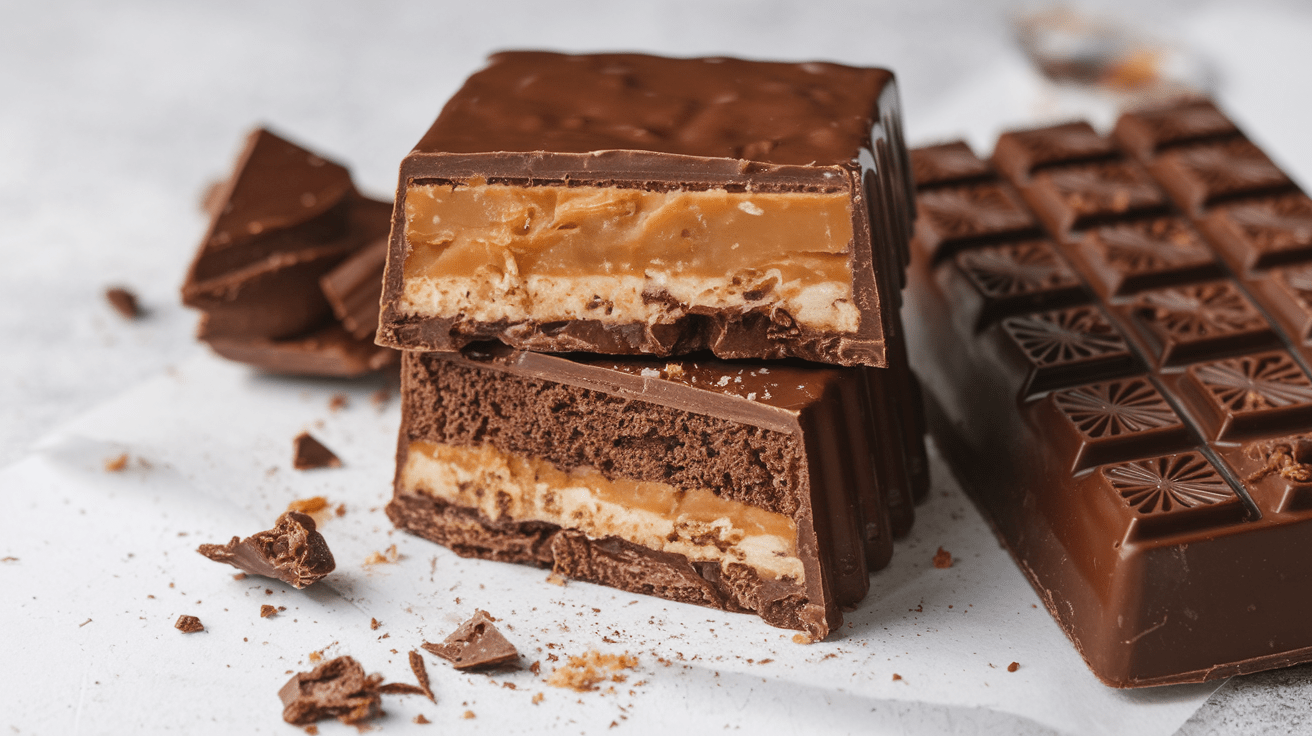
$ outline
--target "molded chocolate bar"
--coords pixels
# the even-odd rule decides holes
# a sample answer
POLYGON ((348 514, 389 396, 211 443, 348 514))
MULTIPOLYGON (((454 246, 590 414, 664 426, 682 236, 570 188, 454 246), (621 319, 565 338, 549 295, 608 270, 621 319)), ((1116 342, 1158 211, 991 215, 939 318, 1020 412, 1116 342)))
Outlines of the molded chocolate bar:
POLYGON ((959 143, 912 151, 922 217, 913 247, 907 321, 912 359, 925 386, 931 429, 959 477, 1095 674, 1110 686, 1127 687, 1206 680, 1312 660, 1312 564, 1312 346, 1312 290, 1301 290, 1312 262, 1312 203, 1209 102, 1195 102, 1172 108, 1125 115, 1109 139, 1082 123, 1009 133, 1000 138, 993 162, 1006 181, 959 143))
POLYGON ((801 358, 833 364, 885 366, 896 326, 913 208, 896 91, 891 72, 821 63, 783 64, 722 58, 678 59, 616 54, 585 56, 516 51, 497 55, 456 94, 401 167, 386 276, 379 344, 410 350, 450 351, 488 338, 536 351, 671 355, 706 349, 723 358, 801 358))
POLYGON ((351 257, 371 242, 386 238, 389 204, 364 198, 355 190, 346 169, 260 128, 252 133, 230 179, 216 191, 211 209, 213 219, 182 288, 183 303, 204 311, 198 335, 223 356, 275 372, 340 376, 358 375, 396 361, 395 353, 373 346, 371 339, 376 326, 376 312, 369 311, 367 293, 375 304, 381 289, 382 264, 351 257), (336 307, 349 335, 333 318, 336 307))
POLYGON ((683 358, 670 361, 595 356, 555 356, 513 350, 497 343, 481 343, 460 353, 404 353, 402 377, 403 406, 394 497, 386 512, 397 526, 444 545, 461 555, 550 567, 558 574, 674 600, 736 611, 754 611, 772 625, 804 631, 823 639, 841 622, 840 609, 865 597, 869 572, 888 563, 896 512, 900 528, 909 525, 912 500, 905 484, 896 503, 885 495, 886 457, 876 452, 879 443, 902 440, 880 436, 883 426, 873 422, 870 375, 882 371, 780 362, 733 362, 683 358))

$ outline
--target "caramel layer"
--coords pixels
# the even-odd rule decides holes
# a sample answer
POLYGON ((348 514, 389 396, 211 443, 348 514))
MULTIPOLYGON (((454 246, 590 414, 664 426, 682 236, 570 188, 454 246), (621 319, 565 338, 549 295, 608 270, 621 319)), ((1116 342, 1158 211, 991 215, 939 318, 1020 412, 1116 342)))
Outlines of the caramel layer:
POLYGON ((786 311, 799 325, 832 332, 856 332, 860 315, 852 299, 852 226, 849 192, 750 193, 723 190, 654 192, 619 188, 492 185, 475 179, 467 185, 413 184, 407 188, 405 234, 410 249, 404 265, 403 312, 419 316, 456 317, 482 322, 594 320, 612 324, 667 324, 691 312, 761 309, 786 311))
POLYGON ((503 452, 489 445, 463 447, 415 440, 409 444, 401 472, 402 492, 427 495, 459 506, 477 508, 491 520, 542 521, 582 532, 595 539, 613 536, 652 549, 681 554, 693 561, 746 564, 766 578, 790 578, 800 583, 804 581, 803 565, 796 552, 796 523, 787 516, 717 497, 708 489, 681 490, 664 483, 610 480, 590 468, 564 472, 544 461, 503 452))

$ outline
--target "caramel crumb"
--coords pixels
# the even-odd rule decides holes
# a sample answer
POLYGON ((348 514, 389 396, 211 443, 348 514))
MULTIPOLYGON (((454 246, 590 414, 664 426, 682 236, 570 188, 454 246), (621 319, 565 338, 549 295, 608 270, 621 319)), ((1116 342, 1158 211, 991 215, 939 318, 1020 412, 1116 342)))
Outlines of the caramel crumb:
POLYGON ((275 606, 264 604, 266 605, 261 605, 260 612, 260 618, 266 618, 271 617, 277 614, 278 610, 275 606))
POLYGON ((320 652, 314 651, 316 652, 311 652, 308 656, 309 661, 312 663, 317 663, 322 660, 322 656, 320 652))
POLYGON ((666 365, 665 370, 666 374, 669 378, 676 379, 680 378, 684 376, 685 371, 682 365, 677 363, 670 363, 666 365))
POLYGON ((240 581, 246 579, 247 574, 243 572, 239 572, 232 576, 235 581, 240 581))
POLYGON ((305 732, 311 736, 317 736, 319 732, 318 726, 312 724, 305 727, 305 732))
POLYGON ((335 510, 335 515, 339 517, 344 516, 346 512, 346 508, 344 504, 338 504, 335 510))
POLYGON ((536 705, 541 703, 544 699, 544 695, 542 692, 538 692, 533 696, 531 700, 532 704, 536 705))
POLYGON ((814 643, 810 636, 804 633, 793 634, 792 641, 797 644, 808 645, 814 643))
POLYGON ((943 548, 939 547, 933 558, 933 564, 935 568, 942 569, 946 569, 951 567, 953 563, 953 559, 951 553, 947 551, 943 548))
POLYGON ((185 633, 194 633, 204 631, 204 627, 198 617, 187 615, 181 615, 175 624, 175 628, 185 633))
POLYGON ((553 571, 547 577, 545 581, 553 585, 562 586, 562 587, 566 585, 566 580, 564 578, 553 571))
POLYGON ((1020 666, 1018 662, 1012 661, 1007 667, 1007 672, 1016 672, 1020 666))
POLYGON ((893 673, 892 678, 893 681, 900 681, 903 679, 902 676, 896 673, 893 673))
POLYGON ((307 514, 312 514, 323 510, 328 504, 327 499, 322 496, 315 496, 310 498, 294 500, 287 507, 286 511, 295 511, 307 514))
POLYGON ((598 684, 608 679, 611 673, 617 673, 621 670, 635 668, 638 663, 638 658, 627 653, 620 655, 599 653, 595 650, 591 650, 581 656, 570 656, 565 664, 557 668, 547 680, 548 685, 584 692, 596 690, 598 684))
POLYGON ((335 412, 347 407, 349 403, 348 397, 343 394, 338 393, 333 395, 330 399, 328 406, 330 411, 335 412))
POLYGON ((375 618, 371 618, 370 626, 371 630, 377 630, 380 626, 380 622, 375 618))
POLYGON ((472 719, 476 718, 475 713, 471 710, 465 710, 462 717, 465 719, 472 719))
POLYGON ((120 472, 126 468, 129 460, 129 456, 126 452, 118 456, 104 460, 104 470, 107 472, 120 472))
POLYGON ((432 722, 422 714, 417 714, 413 720, 414 724, 424 725, 432 722))
POLYGON ((400 556, 395 543, 381 553, 376 551, 372 552, 366 559, 363 564, 367 566, 379 564, 394 563, 398 561, 400 556))
POLYGON ((535 675, 539 675, 540 673, 541 661, 534 661, 529 668, 530 672, 535 675))

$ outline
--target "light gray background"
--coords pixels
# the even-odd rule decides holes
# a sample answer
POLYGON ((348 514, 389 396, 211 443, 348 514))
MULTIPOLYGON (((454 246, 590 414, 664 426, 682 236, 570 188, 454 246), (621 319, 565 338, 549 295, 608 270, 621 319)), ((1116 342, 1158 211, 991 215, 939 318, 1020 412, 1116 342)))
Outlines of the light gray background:
MULTIPOLYGON (((349 164, 363 190, 384 197, 393 189, 396 165, 464 76, 497 48, 535 47, 574 51, 631 49, 680 54, 728 54, 767 58, 822 58, 892 67, 899 77, 912 143, 920 125, 943 127, 940 112, 962 93, 962 84, 1014 52, 1009 17, 1023 5, 998 1, 842 2, 733 2, 722 0, 647 2, 487 2, 477 3, 227 2, 208 5, 156 2, 38 4, 0 1, 0 466, 22 458, 36 439, 71 417, 199 350, 191 336, 196 316, 180 307, 176 292, 205 223, 197 204, 206 183, 225 173, 246 129, 261 121, 349 164), (108 309, 100 294, 111 283, 133 287, 149 311, 147 319, 128 325, 108 309)), ((1312 171, 1312 136, 1279 133, 1312 113, 1306 68, 1282 66, 1282 48, 1248 37, 1244 54, 1218 59, 1222 99, 1252 104, 1237 116, 1295 172, 1312 171), (1255 73, 1270 81, 1257 98, 1225 85, 1255 73)), ((1180 731, 1185 734, 1301 733, 1312 729, 1312 667, 1235 678, 1180 731)), ((1217 5, 1156 1, 1081 4, 1169 38, 1217 5)), ((1287 15, 1309 25, 1306 2, 1244 3, 1275 19, 1287 15)))

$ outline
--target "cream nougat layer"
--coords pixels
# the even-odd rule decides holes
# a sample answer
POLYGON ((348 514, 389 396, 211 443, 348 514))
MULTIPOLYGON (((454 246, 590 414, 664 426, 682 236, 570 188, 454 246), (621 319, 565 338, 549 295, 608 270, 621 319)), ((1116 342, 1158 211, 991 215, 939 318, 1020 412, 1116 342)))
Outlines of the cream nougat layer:
POLYGON ((788 578, 804 583, 803 565, 796 552, 796 523, 787 516, 716 496, 708 489, 681 490, 663 483, 608 479, 592 469, 580 469, 566 473, 547 462, 500 451, 491 445, 457 446, 417 440, 410 443, 402 466, 400 482, 402 492, 430 496, 460 507, 476 508, 489 519, 517 522, 542 521, 582 532, 592 538, 616 537, 655 550, 680 554, 692 561, 745 564, 755 569, 763 578, 788 578))
POLYGON ((786 311, 799 325, 828 331, 856 332, 860 316, 852 297, 852 229, 850 196, 846 191, 770 193, 680 190, 663 192, 595 187, 489 185, 475 180, 467 186, 416 184, 407 187, 405 236, 409 249, 403 268, 402 310, 408 314, 489 322, 551 321, 589 319, 611 324, 667 324, 691 312, 760 309, 786 311))

